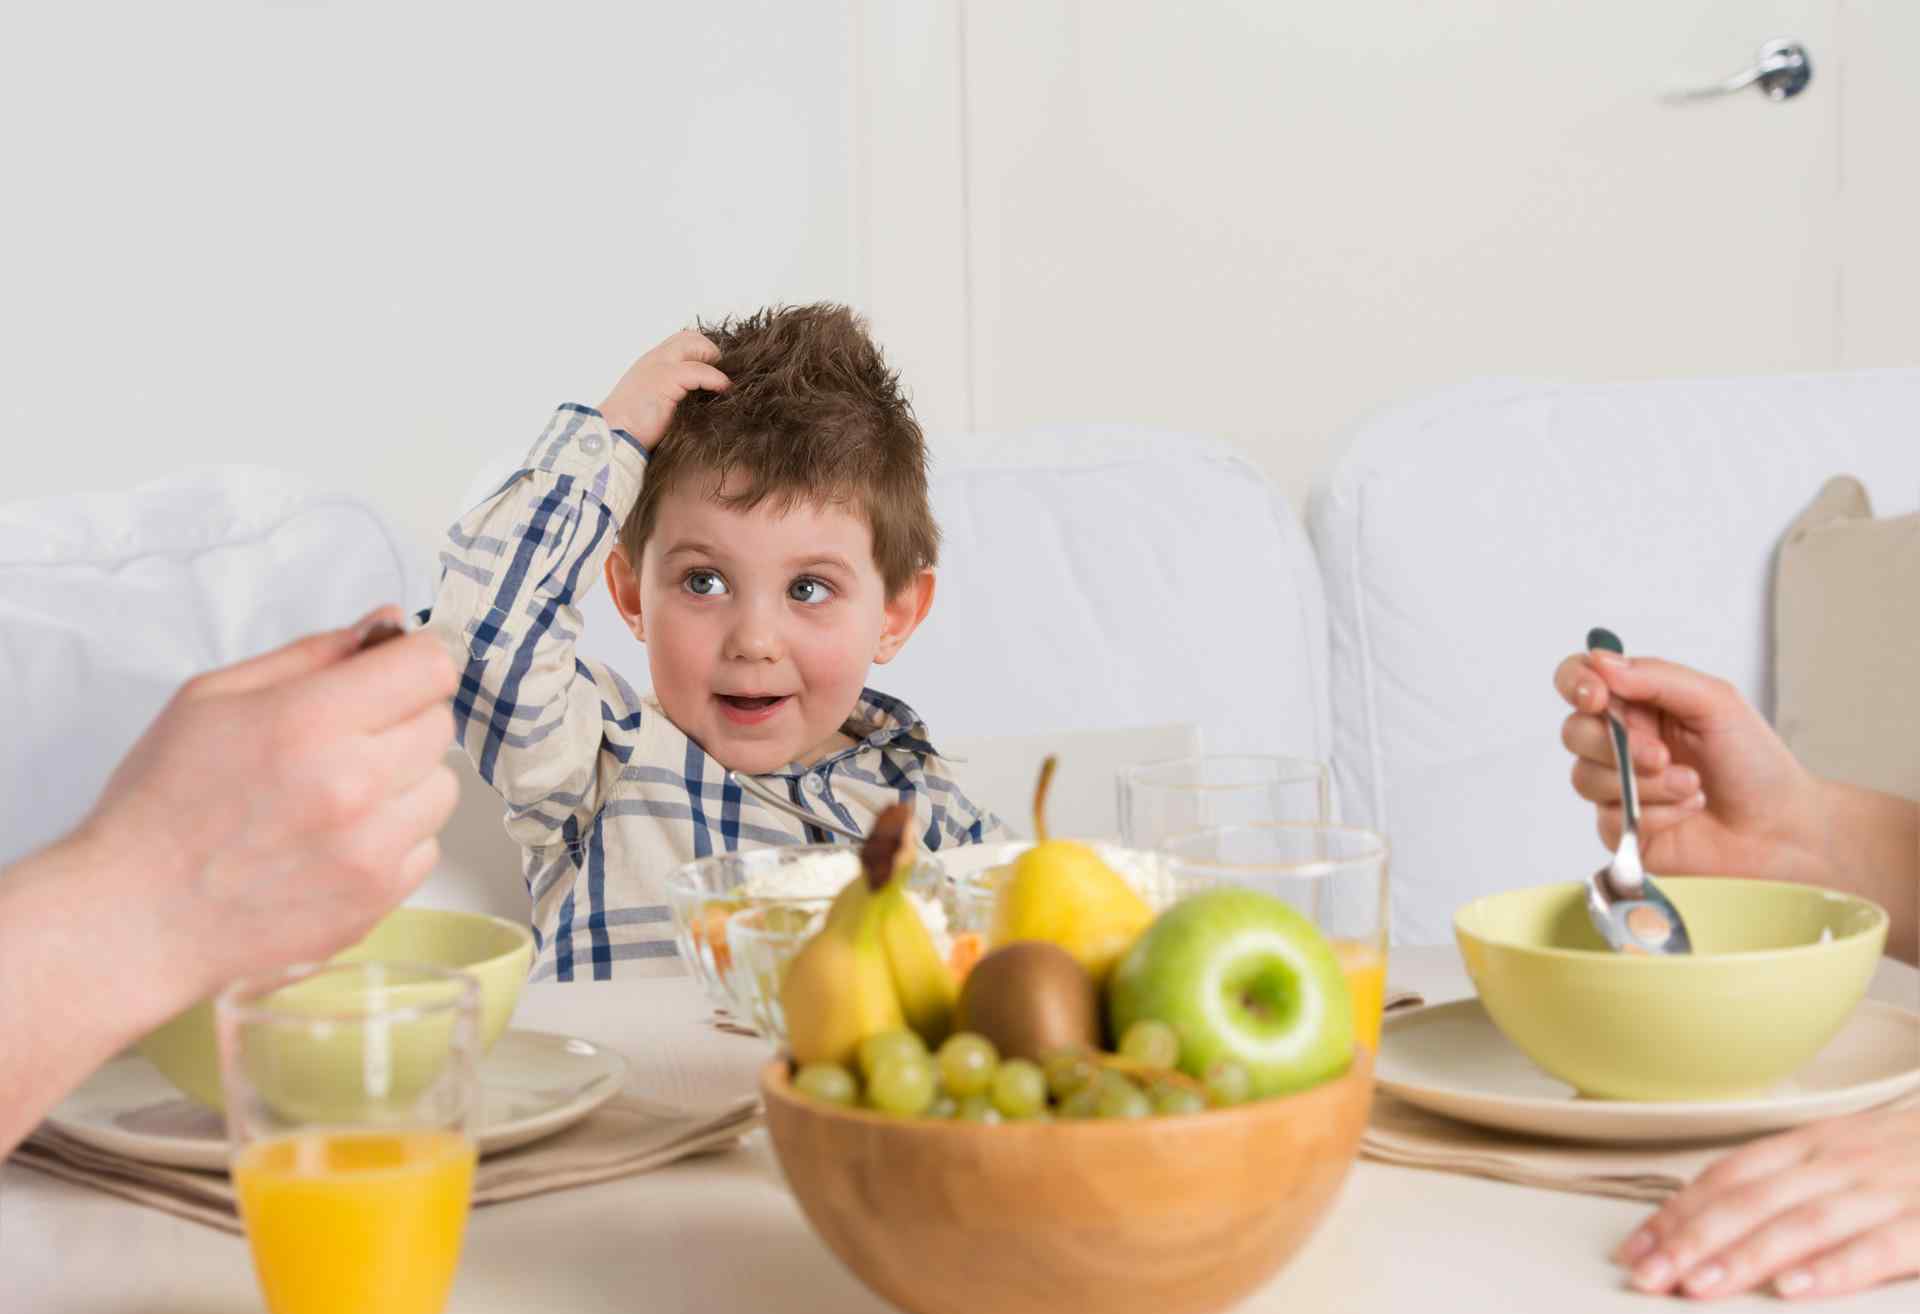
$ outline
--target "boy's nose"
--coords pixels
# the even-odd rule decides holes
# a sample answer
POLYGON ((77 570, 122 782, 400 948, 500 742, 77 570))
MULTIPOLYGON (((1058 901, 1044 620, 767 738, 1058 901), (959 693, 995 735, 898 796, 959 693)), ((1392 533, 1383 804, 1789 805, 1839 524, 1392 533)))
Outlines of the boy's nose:
POLYGON ((777 625, 759 608, 744 608, 728 632, 725 656, 732 660, 765 661, 778 660, 782 655, 782 644, 777 625))

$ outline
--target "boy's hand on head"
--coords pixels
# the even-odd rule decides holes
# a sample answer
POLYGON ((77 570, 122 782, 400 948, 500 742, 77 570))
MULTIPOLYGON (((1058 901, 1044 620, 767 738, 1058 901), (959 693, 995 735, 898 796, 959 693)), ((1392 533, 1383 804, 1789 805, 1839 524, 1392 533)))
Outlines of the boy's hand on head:
POLYGON ((599 408, 609 426, 629 433, 649 452, 664 434, 676 406, 687 394, 695 390, 724 391, 730 385, 727 377, 712 364, 720 357, 719 347, 699 332, 688 330, 676 333, 640 357, 623 375, 599 408))
POLYGON ((1571 781, 1577 794, 1595 804, 1600 838, 1610 849, 1618 845, 1622 827, 1621 788, 1603 712, 1613 702, 1627 725, 1641 812, 1641 844, 1648 866, 1656 873, 1689 873, 1805 879, 1804 865, 1822 846, 1818 783, 1757 711, 1727 682, 1662 659, 1593 652, 1567 657, 1555 671, 1555 688, 1574 710, 1562 726, 1562 742, 1575 758, 1571 781))

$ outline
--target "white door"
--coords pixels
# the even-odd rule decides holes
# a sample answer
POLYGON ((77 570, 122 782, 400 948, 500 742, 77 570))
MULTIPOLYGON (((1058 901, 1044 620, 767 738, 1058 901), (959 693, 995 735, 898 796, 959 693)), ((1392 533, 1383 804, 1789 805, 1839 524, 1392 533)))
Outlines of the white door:
POLYGON ((1376 406, 1478 374, 1529 373, 1581 378, 1814 369, 1839 364, 1837 5, 1819 0, 1617 0, 1607 4, 1504 0, 1303 5, 1241 0, 1185 4, 964 3, 956 26, 963 99, 970 367, 967 416, 950 407, 935 419, 989 429, 1088 419, 1120 419, 1233 437, 1291 493, 1301 493, 1341 427, 1376 406), (1815 75, 1803 94, 1775 103, 1756 90, 1681 105, 1662 93, 1735 74, 1773 37, 1794 37, 1810 50, 1815 75))

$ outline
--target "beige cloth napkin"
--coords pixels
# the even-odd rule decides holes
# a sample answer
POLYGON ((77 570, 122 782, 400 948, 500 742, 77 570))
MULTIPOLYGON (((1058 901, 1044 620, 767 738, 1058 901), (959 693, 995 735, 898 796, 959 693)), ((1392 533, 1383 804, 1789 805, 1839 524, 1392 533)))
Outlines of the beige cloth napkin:
POLYGON ((1420 1109, 1376 1088, 1369 1124, 1362 1138, 1361 1155, 1365 1158, 1395 1165, 1471 1175, 1549 1189, 1646 1201, 1663 1200, 1732 1148, 1733 1143, 1698 1146, 1618 1147, 1535 1140, 1479 1127, 1420 1109))
MULTIPOLYGON (((1475 1126, 1419 1108, 1376 1088, 1368 1126, 1362 1138, 1361 1156, 1394 1165, 1477 1176, 1548 1189, 1653 1202, 1664 1200, 1721 1157, 1753 1137, 1702 1144, 1646 1146, 1589 1145, 1530 1138, 1475 1126)), ((1405 991, 1388 998, 1386 1011, 1420 1005, 1421 996, 1405 991)), ((1890 1107, 1920 1107, 1920 1097, 1911 1097, 1890 1107)))
MULTIPOLYGON (((575 1126, 536 1143, 483 1158, 476 1171, 473 1202, 482 1205, 638 1174, 687 1157, 730 1148, 759 1121, 758 1097, 746 1097, 713 1110, 693 1111, 668 1107, 624 1094, 608 1102, 575 1126)), ((236 1234, 241 1232, 232 1183, 226 1175, 150 1164, 87 1146, 43 1125, 14 1154, 13 1161, 53 1176, 236 1234)))

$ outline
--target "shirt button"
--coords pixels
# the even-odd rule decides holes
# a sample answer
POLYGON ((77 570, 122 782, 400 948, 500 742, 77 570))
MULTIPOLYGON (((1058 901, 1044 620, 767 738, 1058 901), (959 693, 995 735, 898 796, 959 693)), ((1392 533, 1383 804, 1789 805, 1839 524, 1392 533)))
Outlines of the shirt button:
POLYGON ((815 795, 823 795, 826 791, 826 781, 823 773, 815 772, 809 774, 806 778, 806 788, 815 795))
POLYGON ((597 433, 589 433, 582 436, 579 441, 581 449, 588 455, 595 455, 603 448, 603 440, 597 433))

